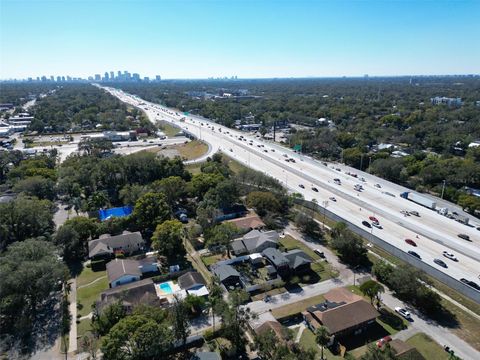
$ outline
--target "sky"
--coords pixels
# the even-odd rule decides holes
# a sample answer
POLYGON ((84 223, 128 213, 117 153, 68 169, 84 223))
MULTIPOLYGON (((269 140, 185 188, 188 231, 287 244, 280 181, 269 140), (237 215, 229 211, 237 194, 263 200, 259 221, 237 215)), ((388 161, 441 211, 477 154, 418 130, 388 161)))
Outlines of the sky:
POLYGON ((164 78, 199 78, 231 76, 242 78, 356 76, 455 74, 480 74, 480 0, 397 0, 358 1, 331 0, 279 0, 275 1, 261 0, 242 1, 234 0, 97 0, 93 1, 71 0, 0 0, 0 79, 19 78, 56 75, 87 76, 108 71, 127 70, 145 76, 160 75, 164 78))

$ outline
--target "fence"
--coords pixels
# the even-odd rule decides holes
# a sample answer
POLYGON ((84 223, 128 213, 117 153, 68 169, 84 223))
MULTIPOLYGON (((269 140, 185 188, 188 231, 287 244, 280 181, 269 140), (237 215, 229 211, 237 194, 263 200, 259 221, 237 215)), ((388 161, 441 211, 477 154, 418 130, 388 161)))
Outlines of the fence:
POLYGON ((434 278, 462 294, 475 302, 480 303, 480 292, 426 263, 412 256, 369 232, 362 228, 335 214, 319 204, 301 199, 295 199, 294 202, 298 204, 321 214, 336 222, 340 221, 346 223, 349 229, 353 232, 362 237, 405 262, 418 268, 434 278))

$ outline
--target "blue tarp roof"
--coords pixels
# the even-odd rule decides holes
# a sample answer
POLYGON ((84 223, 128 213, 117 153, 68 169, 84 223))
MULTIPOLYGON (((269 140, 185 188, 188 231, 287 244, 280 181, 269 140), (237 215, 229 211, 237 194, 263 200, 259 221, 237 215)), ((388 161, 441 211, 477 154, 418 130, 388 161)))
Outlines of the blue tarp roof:
POLYGON ((107 220, 111 218, 112 217, 122 217, 127 216, 131 214, 133 210, 133 206, 123 206, 125 207, 121 207, 106 209, 100 209, 99 212, 99 217, 101 221, 107 220))

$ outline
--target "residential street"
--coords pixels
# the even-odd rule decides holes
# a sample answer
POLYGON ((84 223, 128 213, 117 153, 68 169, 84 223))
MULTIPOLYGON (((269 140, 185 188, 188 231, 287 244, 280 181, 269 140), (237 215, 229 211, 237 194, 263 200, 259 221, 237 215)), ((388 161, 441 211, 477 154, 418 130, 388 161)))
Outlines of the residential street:
MULTIPOLYGON (((327 248, 319 244, 313 243, 307 240, 295 229, 290 225, 285 229, 285 234, 289 234, 301 241, 312 249, 319 249, 325 253, 327 259, 334 267, 338 269, 340 274, 337 279, 332 279, 304 287, 302 292, 294 293, 288 293, 272 296, 270 302, 266 303, 262 301, 258 301, 248 304, 249 308, 258 314, 261 314, 273 309, 318 295, 322 294, 334 288, 353 284, 354 273, 343 264, 339 263, 337 257, 327 248)), ((447 328, 441 326, 431 320, 426 318, 409 308, 412 314, 413 322, 411 322, 409 329, 399 332, 395 337, 404 340, 418 332, 422 332, 428 335, 436 341, 442 346, 447 345, 455 351, 455 354, 465 360, 469 359, 474 360, 479 358, 479 352, 454 334, 447 328), (403 336, 404 332, 407 336, 403 336)), ((387 306, 392 309, 396 307, 407 307, 404 303, 397 299, 388 291, 382 295, 382 302, 387 306)), ((357 279, 363 276, 370 275, 363 273, 355 273, 357 279)))

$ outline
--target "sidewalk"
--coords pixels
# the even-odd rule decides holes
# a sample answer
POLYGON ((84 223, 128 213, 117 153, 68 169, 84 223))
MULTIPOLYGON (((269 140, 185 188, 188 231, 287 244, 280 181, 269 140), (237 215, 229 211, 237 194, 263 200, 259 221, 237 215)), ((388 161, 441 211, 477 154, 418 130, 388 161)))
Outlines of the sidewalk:
POLYGON ((73 278, 70 283, 71 288, 69 301, 71 302, 69 306, 71 317, 71 325, 69 337, 69 346, 68 353, 71 354, 77 352, 77 322, 76 324, 77 316, 76 285, 76 278, 73 278))

